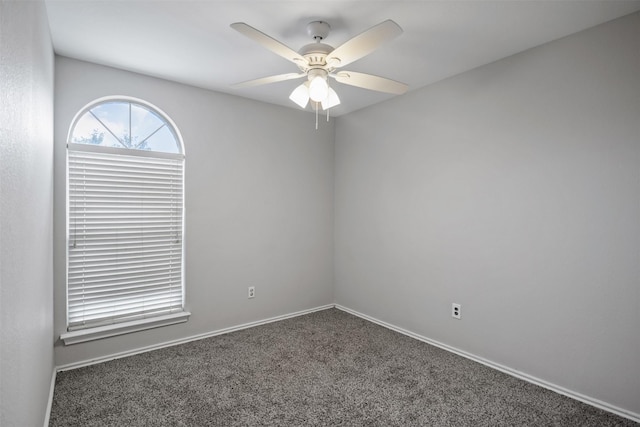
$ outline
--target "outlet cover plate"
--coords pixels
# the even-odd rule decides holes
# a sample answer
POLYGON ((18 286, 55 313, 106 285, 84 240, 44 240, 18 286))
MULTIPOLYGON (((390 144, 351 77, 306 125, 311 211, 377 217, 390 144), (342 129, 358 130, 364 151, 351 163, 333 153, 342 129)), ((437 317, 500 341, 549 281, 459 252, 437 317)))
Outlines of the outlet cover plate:
POLYGON ((452 303, 452 311, 451 313, 452 317, 456 318, 457 319, 461 319, 461 304, 456 303, 452 303))

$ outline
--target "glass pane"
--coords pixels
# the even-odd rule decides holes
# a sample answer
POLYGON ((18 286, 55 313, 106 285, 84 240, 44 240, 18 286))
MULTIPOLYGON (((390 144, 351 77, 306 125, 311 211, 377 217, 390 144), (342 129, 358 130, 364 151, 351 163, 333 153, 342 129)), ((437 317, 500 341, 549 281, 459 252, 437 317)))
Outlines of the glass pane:
POLYGON ((153 151, 171 153, 180 153, 180 150, 178 142, 174 135, 168 127, 169 126, 164 126, 157 132, 144 142, 147 148, 144 149, 153 151))
POLYGON ((110 134, 105 128, 90 112, 86 112, 76 123, 72 135, 71 142, 111 147, 123 147, 123 145, 110 134))
POLYGON ((129 126, 129 103, 127 102, 115 101, 117 102, 106 102, 98 105, 90 110, 118 139, 124 143, 126 147, 131 148, 129 126))
POLYGON ((145 139, 149 137, 154 132, 164 125, 164 121, 154 113, 143 106, 132 104, 131 115, 132 141, 132 148, 135 148, 145 150, 150 150, 146 146, 145 139))

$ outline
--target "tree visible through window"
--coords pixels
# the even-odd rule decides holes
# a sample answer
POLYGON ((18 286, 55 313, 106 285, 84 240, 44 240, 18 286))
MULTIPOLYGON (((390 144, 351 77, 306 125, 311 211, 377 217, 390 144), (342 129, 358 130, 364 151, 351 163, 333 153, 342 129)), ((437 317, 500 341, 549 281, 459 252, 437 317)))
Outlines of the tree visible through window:
POLYGON ((184 312, 183 249, 183 184, 184 154, 177 131, 161 113, 142 102, 118 99, 97 102, 79 114, 72 126, 68 143, 68 253, 67 286, 68 331, 174 315, 184 312))

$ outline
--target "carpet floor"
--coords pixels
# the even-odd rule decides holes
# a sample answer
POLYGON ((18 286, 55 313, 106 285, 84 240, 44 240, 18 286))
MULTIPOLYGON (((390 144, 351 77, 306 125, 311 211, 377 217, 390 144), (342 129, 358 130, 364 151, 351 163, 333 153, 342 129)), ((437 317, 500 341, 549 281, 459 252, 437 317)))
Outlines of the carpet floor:
POLYGON ((395 332, 336 309, 330 309, 265 325, 64 372, 57 373, 49 426, 600 426, 632 426, 636 423, 510 376, 459 356, 395 332))

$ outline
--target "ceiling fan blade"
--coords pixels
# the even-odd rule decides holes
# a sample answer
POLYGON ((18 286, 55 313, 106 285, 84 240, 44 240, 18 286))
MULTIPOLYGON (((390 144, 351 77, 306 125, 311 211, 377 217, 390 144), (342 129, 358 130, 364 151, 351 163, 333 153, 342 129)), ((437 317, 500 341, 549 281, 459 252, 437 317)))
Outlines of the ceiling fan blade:
POLYGON ((404 31, 398 24, 391 20, 387 20, 372 27, 349 40, 334 50, 327 57, 327 63, 335 62, 334 68, 341 67, 357 60, 369 54, 386 41, 390 40, 400 35, 404 31))
POLYGON ((400 95, 406 92, 408 88, 406 84, 385 78, 363 73, 348 71, 343 71, 331 76, 341 83, 366 89, 400 95))
POLYGON ((307 63, 306 59, 295 51, 280 42, 243 22, 236 22, 229 26, 249 38, 255 41, 276 54, 294 63, 306 64, 307 63))
POLYGON ((306 77, 306 73, 289 73, 285 74, 270 76, 247 81, 234 84, 232 87, 242 88, 243 87, 250 87, 283 81, 301 78, 306 77))

